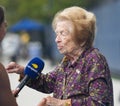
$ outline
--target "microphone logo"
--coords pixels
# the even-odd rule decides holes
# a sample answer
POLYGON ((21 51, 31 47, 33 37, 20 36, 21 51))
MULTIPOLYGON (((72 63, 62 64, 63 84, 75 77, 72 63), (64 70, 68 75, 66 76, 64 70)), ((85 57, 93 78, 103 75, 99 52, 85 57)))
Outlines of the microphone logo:
POLYGON ((32 64, 33 68, 37 69, 38 67, 38 65, 34 63, 32 64))
POLYGON ((44 62, 40 59, 39 58, 35 58, 31 60, 26 67, 24 73, 26 75, 33 79, 40 75, 41 72, 44 66, 44 62))
POLYGON ((27 68, 36 73, 39 75, 39 71, 35 69, 39 68, 38 67, 38 65, 36 64, 31 64, 33 65, 28 65, 27 68))

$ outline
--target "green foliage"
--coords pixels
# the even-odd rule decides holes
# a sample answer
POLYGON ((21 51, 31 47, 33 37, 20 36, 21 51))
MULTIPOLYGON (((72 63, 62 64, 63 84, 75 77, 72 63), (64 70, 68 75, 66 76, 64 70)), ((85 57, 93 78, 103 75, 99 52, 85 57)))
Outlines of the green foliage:
POLYGON ((47 23, 51 22, 51 20, 56 12, 67 7, 72 6, 80 6, 84 8, 89 8, 93 7, 98 4, 100 3, 100 1, 102 2, 102 0, 5 0, 0 0, 0 4, 4 6, 5 6, 6 9, 7 19, 10 25, 11 24, 12 24, 23 18, 27 18, 26 17, 37 20, 42 22, 47 23))

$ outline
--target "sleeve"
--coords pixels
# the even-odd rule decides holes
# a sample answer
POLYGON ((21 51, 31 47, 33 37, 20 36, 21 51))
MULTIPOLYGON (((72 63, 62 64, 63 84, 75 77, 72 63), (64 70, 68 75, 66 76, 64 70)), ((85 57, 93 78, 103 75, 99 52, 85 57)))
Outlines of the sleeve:
POLYGON ((97 79, 93 81, 92 81, 89 86, 89 92, 88 96, 81 98, 82 99, 78 98, 79 99, 73 98, 72 101, 72 106, 79 106, 77 105, 82 106, 108 106, 107 103, 104 103, 104 99, 106 98, 107 92, 107 87, 108 87, 105 81, 103 80, 105 79, 97 79))
POLYGON ((32 79, 28 81, 27 86, 41 92, 46 93, 52 93, 54 89, 55 81, 56 83, 57 72, 57 68, 55 68, 55 70, 46 74, 42 74, 41 72, 41 75, 35 79, 32 79))

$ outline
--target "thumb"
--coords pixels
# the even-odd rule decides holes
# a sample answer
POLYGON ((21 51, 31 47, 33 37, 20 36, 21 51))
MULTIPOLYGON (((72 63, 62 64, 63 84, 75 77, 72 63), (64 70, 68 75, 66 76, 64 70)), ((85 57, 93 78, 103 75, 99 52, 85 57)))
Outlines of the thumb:
POLYGON ((37 106, 46 106, 46 99, 44 97, 39 103, 37 106))
POLYGON ((14 89, 16 90, 12 90, 12 95, 13 93, 14 97, 18 97, 19 88, 14 89))

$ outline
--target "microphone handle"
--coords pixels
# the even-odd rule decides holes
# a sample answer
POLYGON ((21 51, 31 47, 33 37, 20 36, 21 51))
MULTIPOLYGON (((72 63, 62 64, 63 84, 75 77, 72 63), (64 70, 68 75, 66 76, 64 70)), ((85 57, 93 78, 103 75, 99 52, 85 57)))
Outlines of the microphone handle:
POLYGON ((14 95, 15 98, 16 96, 17 98, 18 94, 25 85, 29 79, 29 77, 30 76, 26 75, 25 76, 20 83, 16 88, 15 90, 17 90, 14 95))

